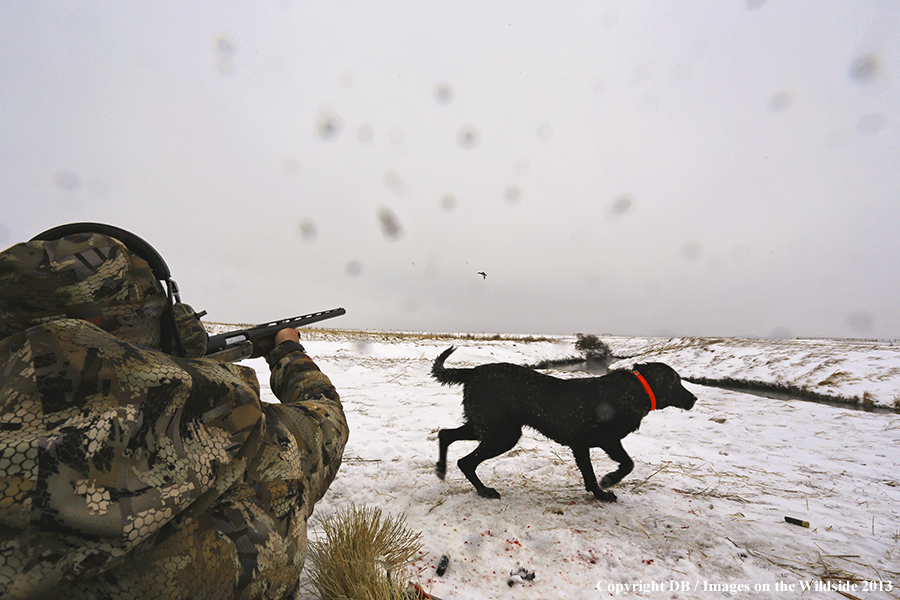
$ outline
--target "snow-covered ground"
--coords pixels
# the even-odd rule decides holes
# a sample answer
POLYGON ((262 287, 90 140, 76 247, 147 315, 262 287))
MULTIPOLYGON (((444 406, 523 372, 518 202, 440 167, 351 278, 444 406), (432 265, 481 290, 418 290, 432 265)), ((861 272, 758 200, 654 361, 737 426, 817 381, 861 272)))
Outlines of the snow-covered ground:
MULTIPOLYGON (((499 501, 479 497, 454 464, 476 444, 462 441, 451 446, 445 482, 434 476, 438 429, 461 424, 461 388, 442 387, 428 375, 432 361, 448 345, 460 347, 447 364, 462 367, 499 360, 524 364, 575 356, 574 337, 552 336, 542 339, 325 332, 301 331, 307 350, 340 391, 352 432, 341 470, 312 520, 324 515, 350 504, 376 506, 388 513, 405 515, 408 526, 422 534, 423 554, 415 566, 417 581, 428 591, 441 599, 555 598, 900 598, 900 412, 871 412, 799 400, 779 400, 687 383, 699 400, 690 412, 672 408, 651 413, 623 444, 637 464, 633 472, 614 488, 619 502, 603 505, 586 492, 569 450, 528 431, 513 451, 480 465, 479 476, 503 495, 499 501), (508 586, 509 573, 523 567, 536 574, 533 580, 508 586), (438 577, 434 569, 443 555, 451 557, 446 575, 438 577), (785 522, 785 516, 809 522, 809 529, 785 522)), ((637 361, 663 360, 687 376, 781 383, 887 406, 895 405, 900 394, 900 349, 889 344, 805 341, 602 338, 617 355, 638 356, 612 366, 623 367, 637 361)), ((598 449, 591 453, 598 476, 615 465, 598 449)), ((247 362, 258 369, 269 401, 266 364, 260 360, 247 362)), ((579 377, 586 373, 557 371, 559 377, 579 377)))

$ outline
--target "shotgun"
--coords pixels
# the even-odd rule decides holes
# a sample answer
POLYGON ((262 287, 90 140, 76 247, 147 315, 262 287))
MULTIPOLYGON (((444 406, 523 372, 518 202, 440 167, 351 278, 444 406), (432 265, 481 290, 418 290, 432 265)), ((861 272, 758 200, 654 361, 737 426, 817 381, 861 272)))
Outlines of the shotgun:
POLYGON ((208 337, 207 352, 203 357, 229 362, 235 362, 249 358, 254 358, 267 355, 274 349, 274 341, 275 335, 279 330, 290 327, 295 328, 346 314, 344 307, 333 309, 261 324, 250 328, 226 332, 208 337))

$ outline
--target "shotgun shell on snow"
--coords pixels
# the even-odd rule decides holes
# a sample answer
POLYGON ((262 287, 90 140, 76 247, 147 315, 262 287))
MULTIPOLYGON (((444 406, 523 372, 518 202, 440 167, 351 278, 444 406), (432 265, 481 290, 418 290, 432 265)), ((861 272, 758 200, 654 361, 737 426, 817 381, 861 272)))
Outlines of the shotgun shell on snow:
POLYGON ((436 569, 436 573, 438 576, 442 576, 445 574, 449 564, 449 555, 443 555, 436 569))
POLYGON ((803 527, 807 528, 811 527, 808 521, 804 521, 791 517, 785 516, 784 519, 787 523, 792 524, 803 527))

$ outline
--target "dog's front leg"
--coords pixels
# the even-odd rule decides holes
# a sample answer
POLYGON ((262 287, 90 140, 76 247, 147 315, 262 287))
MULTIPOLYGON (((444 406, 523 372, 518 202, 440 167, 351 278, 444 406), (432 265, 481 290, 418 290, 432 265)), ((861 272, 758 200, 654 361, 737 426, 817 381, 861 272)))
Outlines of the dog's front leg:
POLYGON ((463 440, 473 440, 478 439, 474 429, 468 422, 456 429, 444 429, 440 430, 438 435, 439 441, 439 458, 435 470, 437 476, 443 480, 446 473, 446 459, 448 446, 456 441, 463 440))
POLYGON ((597 482, 590 458, 590 451, 589 447, 573 447, 572 449, 576 463, 582 474, 584 481, 586 490, 594 495, 596 499, 606 502, 615 502, 617 499, 615 494, 601 489, 597 482))
POLYGON ((632 460, 623 447, 620 439, 606 440, 600 447, 608 454, 610 458, 620 464, 615 471, 608 473, 602 478, 600 483, 601 487, 606 488, 613 486, 620 481, 633 470, 634 464, 632 460))

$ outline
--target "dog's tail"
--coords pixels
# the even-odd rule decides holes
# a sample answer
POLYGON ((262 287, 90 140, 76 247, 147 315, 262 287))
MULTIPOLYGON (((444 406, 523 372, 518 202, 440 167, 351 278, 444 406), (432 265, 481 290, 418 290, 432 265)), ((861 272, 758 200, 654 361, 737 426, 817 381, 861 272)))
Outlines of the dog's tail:
POLYGON ((452 346, 440 354, 434 362, 431 373, 434 378, 442 384, 446 385, 459 384, 465 384, 469 379, 468 374, 471 369, 456 369, 444 367, 444 362, 451 353, 455 351, 455 347, 452 346))

